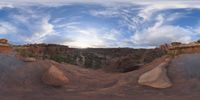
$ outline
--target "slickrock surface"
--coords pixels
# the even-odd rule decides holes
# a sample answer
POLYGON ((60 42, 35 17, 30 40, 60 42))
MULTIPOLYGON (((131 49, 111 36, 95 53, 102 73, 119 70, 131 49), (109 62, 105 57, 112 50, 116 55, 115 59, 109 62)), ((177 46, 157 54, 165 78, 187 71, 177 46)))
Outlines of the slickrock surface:
POLYGON ((156 88, 167 88, 172 86, 172 84, 170 80, 167 75, 167 71, 166 67, 168 64, 170 60, 171 59, 166 59, 166 60, 153 69, 147 72, 140 76, 138 82, 139 84, 148 86, 156 88))
POLYGON ((200 94, 199 92, 200 88, 200 82, 198 77, 186 77, 190 72, 187 68, 197 68, 200 64, 198 60, 200 55, 187 55, 179 56, 176 58, 169 64, 167 73, 169 77, 173 83, 172 87, 164 89, 159 89, 151 88, 144 86, 138 84, 138 78, 143 74, 148 71, 153 69, 160 64, 165 61, 167 57, 163 56, 164 57, 159 58, 148 64, 143 66, 137 70, 126 73, 109 73, 99 70, 86 69, 79 66, 72 65, 64 63, 59 63, 49 60, 39 60, 32 62, 27 63, 17 58, 13 55, 6 55, 0 54, 0 99, 3 100, 88 100, 88 98, 91 100, 140 100, 188 100, 190 99, 195 100, 199 100, 200 94), (62 87, 56 87, 49 85, 44 84, 41 79, 45 72, 47 72, 52 65, 56 66, 60 70, 65 74, 70 81, 66 86, 62 87), (187 59, 195 58, 191 61, 187 59), (186 69, 184 66, 188 66, 186 69))

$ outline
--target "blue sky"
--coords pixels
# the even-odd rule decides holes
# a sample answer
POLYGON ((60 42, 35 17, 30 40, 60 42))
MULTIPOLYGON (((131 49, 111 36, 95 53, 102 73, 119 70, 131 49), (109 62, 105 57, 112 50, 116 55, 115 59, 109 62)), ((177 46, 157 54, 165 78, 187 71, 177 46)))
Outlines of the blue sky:
POLYGON ((39 43, 53 43, 65 45, 72 47, 77 47, 81 48, 92 47, 96 48, 101 47, 128 47, 135 48, 146 47, 146 48, 158 46, 164 43, 169 43, 174 41, 186 43, 200 39, 200 2, 195 0, 147 0, 93 0, 92 2, 89 0, 37 0, 32 1, 28 0, 0 0, 0 38, 8 38, 12 43, 16 44, 39 43))

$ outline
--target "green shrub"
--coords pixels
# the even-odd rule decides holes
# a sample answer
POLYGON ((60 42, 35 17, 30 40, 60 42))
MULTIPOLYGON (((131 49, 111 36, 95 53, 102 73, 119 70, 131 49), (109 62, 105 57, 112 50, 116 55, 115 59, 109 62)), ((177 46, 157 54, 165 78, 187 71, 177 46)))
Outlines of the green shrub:
POLYGON ((56 56, 52 56, 49 58, 60 63, 61 62, 65 62, 65 57, 61 55, 54 55, 56 56))
POLYGON ((196 41, 198 42, 199 43, 200 43, 200 39, 196 41))

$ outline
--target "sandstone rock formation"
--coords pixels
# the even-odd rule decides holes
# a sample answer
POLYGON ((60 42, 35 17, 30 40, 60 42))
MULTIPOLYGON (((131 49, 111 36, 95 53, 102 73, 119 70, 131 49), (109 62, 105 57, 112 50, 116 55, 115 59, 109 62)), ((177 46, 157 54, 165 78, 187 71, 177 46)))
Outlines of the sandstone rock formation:
POLYGON ((65 76, 63 72, 56 67, 55 66, 51 66, 44 74, 42 77, 43 84, 44 83, 48 85, 57 86, 63 86, 69 83, 69 79, 65 76))
POLYGON ((8 40, 6 39, 0 39, 0 53, 10 53, 12 49, 12 47, 8 44, 8 40))
POLYGON ((11 47, 8 45, 0 45, 0 53, 10 53, 12 51, 12 47, 11 47))
POLYGON ((140 76, 138 82, 140 85, 144 85, 156 88, 167 88, 171 86, 172 86, 172 84, 167 75, 167 72, 166 67, 168 64, 170 60, 171 59, 166 59, 165 61, 153 69, 147 72, 140 76))
POLYGON ((0 43, 3 44, 7 44, 8 42, 8 40, 6 39, 0 39, 0 43))
POLYGON ((170 44, 164 44, 160 45, 160 49, 167 51, 166 53, 169 55, 176 56, 182 54, 191 54, 198 53, 199 55, 200 51, 200 40, 197 41, 188 43, 173 42, 170 44))

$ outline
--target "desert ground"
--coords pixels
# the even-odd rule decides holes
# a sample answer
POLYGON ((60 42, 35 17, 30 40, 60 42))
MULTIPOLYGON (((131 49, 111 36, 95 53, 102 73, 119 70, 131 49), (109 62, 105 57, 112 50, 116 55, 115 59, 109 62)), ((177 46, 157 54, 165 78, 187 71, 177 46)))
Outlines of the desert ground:
POLYGON ((89 100, 98 100, 102 99, 107 100, 155 100, 187 100, 191 99, 194 100, 198 100, 200 87, 199 74, 200 69, 198 65, 200 64, 198 60, 200 58, 200 54, 184 54, 173 58, 170 63, 167 67, 167 73, 173 85, 171 87, 164 89, 156 89, 151 87, 140 85, 138 83, 138 79, 140 75, 152 69, 158 65, 165 60, 168 56, 164 56, 156 59, 152 62, 148 64, 143 66, 137 70, 125 73, 113 73, 105 72, 99 69, 99 70, 88 69, 73 65, 65 63, 58 63, 54 61, 50 60, 39 60, 27 62, 21 57, 11 54, 1 54, 0 57, 1 62, 0 63, 1 69, 0 76, 0 85, 1 89, 0 92, 0 96, 1 100, 42 100, 46 99, 49 100, 89 100), (69 83, 64 86, 53 86, 44 84, 41 78, 45 71, 52 65, 56 66, 59 69, 69 78, 69 83))

